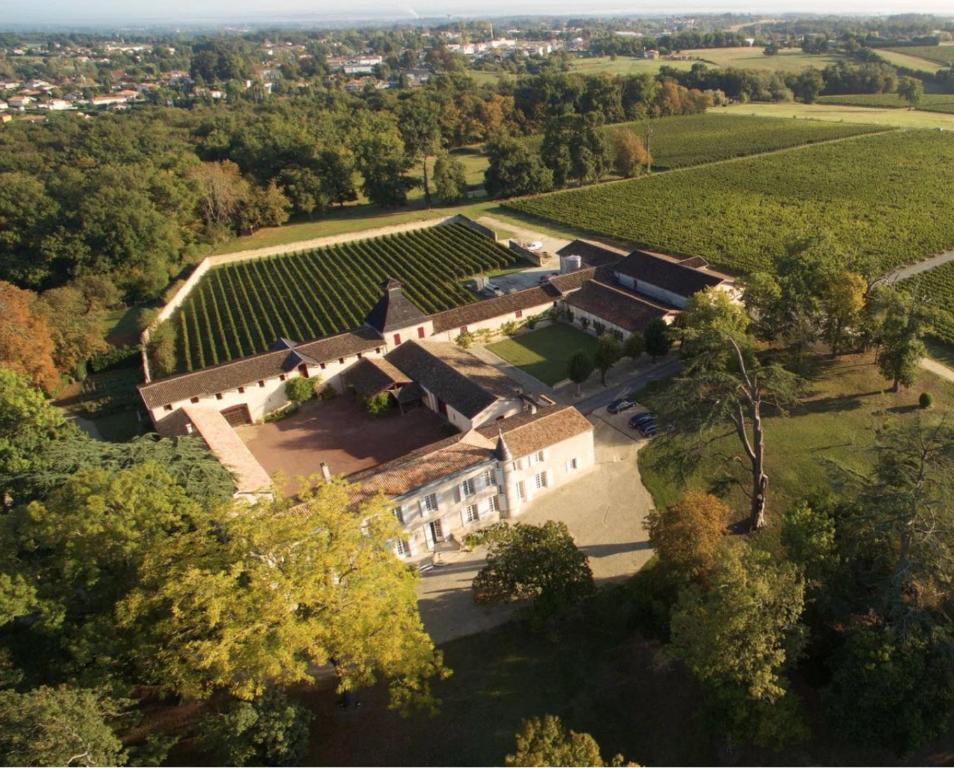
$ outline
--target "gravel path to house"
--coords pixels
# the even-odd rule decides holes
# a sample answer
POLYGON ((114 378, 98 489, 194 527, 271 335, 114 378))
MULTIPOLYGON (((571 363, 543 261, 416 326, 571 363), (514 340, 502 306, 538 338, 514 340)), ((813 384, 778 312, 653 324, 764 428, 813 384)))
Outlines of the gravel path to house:
POLYGON ((950 382, 954 383, 954 369, 930 358, 923 358, 920 363, 920 367, 950 382))
POLYGON ((921 273, 930 270, 954 260, 954 250, 949 250, 931 257, 907 266, 901 267, 885 275, 877 281, 886 284, 895 284, 921 273))

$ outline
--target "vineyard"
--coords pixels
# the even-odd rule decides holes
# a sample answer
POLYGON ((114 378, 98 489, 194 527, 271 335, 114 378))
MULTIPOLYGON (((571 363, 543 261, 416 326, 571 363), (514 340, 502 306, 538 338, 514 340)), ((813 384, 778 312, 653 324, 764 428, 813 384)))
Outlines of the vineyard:
MULTIPOLYGON (((654 169, 659 170, 680 168, 873 132, 886 130, 881 126, 877 126, 730 115, 709 112, 698 115, 665 117, 646 121, 638 121, 607 126, 607 132, 622 128, 632 129, 645 140, 648 126, 652 129, 650 141, 654 169)), ((536 136, 527 140, 538 150, 543 137, 536 136)))
POLYGON ((718 266, 740 273, 766 267, 771 256, 813 233, 825 232, 839 245, 880 271, 954 247, 954 219, 950 214, 954 198, 949 170, 954 162, 954 136, 939 131, 892 132, 622 182, 560 192, 509 202, 510 208, 589 231, 621 238, 648 247, 676 254, 704 256, 718 266))
MULTIPOLYGON (((882 94, 863 94, 824 96, 817 99, 818 103, 839 105, 884 108, 908 108, 909 104, 895 93, 886 93, 882 94)), ((954 94, 924 94, 918 104, 917 110, 946 113, 954 113, 954 94)))
POLYGON ((923 272, 904 282, 904 287, 910 290, 917 296, 933 306, 943 310, 935 329, 934 335, 946 343, 954 344, 954 262, 949 262, 931 270, 923 272))
POLYGON ((475 296, 460 285, 465 277, 518 264, 517 255, 458 223, 360 241, 354 241, 310 251, 219 266, 209 271, 170 320, 176 330, 178 371, 190 371, 262 351, 280 337, 304 341, 358 327, 381 295, 380 283, 388 276, 403 282, 405 295, 425 313, 433 313, 472 301, 475 296))
POLYGON ((954 64, 954 45, 939 45, 937 46, 908 46, 889 49, 896 52, 925 59, 941 65, 950 65, 954 64))

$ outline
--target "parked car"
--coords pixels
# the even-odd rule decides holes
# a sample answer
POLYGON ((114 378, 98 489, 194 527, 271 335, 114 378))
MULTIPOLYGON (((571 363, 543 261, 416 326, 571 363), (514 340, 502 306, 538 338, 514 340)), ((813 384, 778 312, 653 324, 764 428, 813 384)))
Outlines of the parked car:
POLYGON ((528 250, 533 251, 541 250, 543 247, 542 241, 532 241, 526 246, 528 250))
POLYGON ((488 281, 484 288, 482 289, 481 294, 490 297, 496 297, 504 295, 504 291, 497 284, 488 281))
POLYGON ((635 402, 624 398, 613 400, 607 407, 608 414, 617 414, 633 408, 636 404, 635 402))
POLYGON ((650 412, 642 412, 644 413, 637 414, 630 418, 629 423, 630 427, 636 429, 640 429, 647 424, 651 424, 655 425, 656 421, 656 417, 654 413, 650 412))
POLYGON ((641 435, 648 438, 654 437, 658 433, 658 428, 655 422, 650 422, 643 425, 638 428, 641 435))

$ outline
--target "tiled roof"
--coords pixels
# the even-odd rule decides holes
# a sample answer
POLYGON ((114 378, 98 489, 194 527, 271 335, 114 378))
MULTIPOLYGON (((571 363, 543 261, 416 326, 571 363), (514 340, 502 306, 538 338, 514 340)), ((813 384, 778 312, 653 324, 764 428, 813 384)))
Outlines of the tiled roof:
POLYGON ((497 369, 454 344, 445 342, 426 342, 408 341, 388 353, 385 358, 411 379, 468 419, 476 416, 500 398, 516 397, 514 382, 497 369))
POLYGON ((573 405, 538 410, 536 414, 526 412, 504 419, 476 430, 489 440, 497 440, 498 430, 502 431, 506 445, 513 457, 517 458, 526 456, 593 429, 592 425, 573 405))
POLYGON ((628 332, 643 332, 651 320, 663 317, 673 310, 654 303, 629 291, 592 280, 583 285, 581 289, 569 295, 565 301, 569 306, 596 316, 628 332))
POLYGON ((403 295, 401 283, 391 277, 380 286, 384 289, 384 295, 371 310, 365 320, 367 325, 382 333, 396 329, 405 328, 426 321, 426 316, 414 304, 403 295))
POLYGON ((614 271, 629 276, 680 296, 689 297, 705 288, 718 285, 727 280, 726 276, 714 272, 691 267, 659 254, 636 250, 614 266, 614 271))
POLYGON ((231 474, 239 493, 253 493, 267 491, 271 486, 271 479, 265 470, 221 413, 211 408, 188 405, 181 409, 185 416, 205 442, 209 449, 231 474))
POLYGON ((284 366, 290 355, 300 354, 318 362, 325 362, 382 347, 384 341, 372 328, 361 328, 354 331, 327 337, 295 346, 293 350, 283 349, 242 358, 198 371, 173 376, 139 386, 139 390, 147 407, 151 409, 196 397, 200 397, 251 384, 260 380, 275 377, 287 371, 284 366))
POLYGON ((373 396, 390 388, 391 386, 410 383, 408 377, 386 360, 382 358, 364 358, 346 371, 344 375, 345 381, 348 386, 353 387, 358 394, 367 397, 373 396))
POLYGON ((540 306, 554 302, 560 298, 559 292, 545 285, 514 292, 506 295, 467 304, 438 313, 431 316, 435 333, 451 330, 507 314, 540 306))
POLYGON ((582 240, 577 239, 572 241, 557 251, 557 256, 579 255, 585 267, 596 267, 614 264, 624 258, 626 254, 582 240))
POLYGON ((493 442, 475 431, 461 433, 421 448, 397 459, 349 477, 349 482, 354 482, 360 486, 360 496, 365 497, 381 492, 392 498, 400 496, 466 468, 492 459, 493 442))
POLYGON ((566 294, 580 288, 586 282, 595 278, 598 270, 594 267, 581 269, 563 274, 556 275, 549 277, 549 285, 555 288, 562 294, 566 294))

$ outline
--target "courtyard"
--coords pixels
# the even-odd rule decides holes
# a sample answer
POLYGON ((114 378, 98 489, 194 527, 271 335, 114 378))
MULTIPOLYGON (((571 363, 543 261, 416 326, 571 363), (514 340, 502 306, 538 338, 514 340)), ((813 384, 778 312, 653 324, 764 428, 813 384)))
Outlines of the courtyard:
POLYGON ((561 323, 555 323, 545 327, 531 331, 488 345, 488 350, 507 362, 519 368, 545 384, 552 386, 569 378, 567 373, 569 362, 578 352, 583 352, 592 358, 597 346, 597 338, 568 325, 561 323))
POLYGON ((325 463, 334 475, 347 476, 397 458, 419 448, 447 437, 452 428, 438 415, 423 407, 414 408, 402 414, 395 408, 381 416, 371 416, 351 395, 341 395, 329 401, 313 400, 304 404, 296 413, 277 421, 238 427, 236 431, 252 453, 270 475, 281 473, 284 493, 294 493, 300 488, 300 479, 321 473, 321 464, 325 463))

